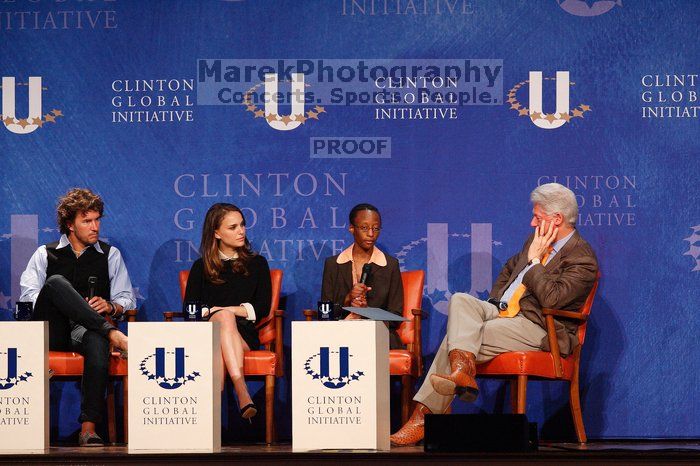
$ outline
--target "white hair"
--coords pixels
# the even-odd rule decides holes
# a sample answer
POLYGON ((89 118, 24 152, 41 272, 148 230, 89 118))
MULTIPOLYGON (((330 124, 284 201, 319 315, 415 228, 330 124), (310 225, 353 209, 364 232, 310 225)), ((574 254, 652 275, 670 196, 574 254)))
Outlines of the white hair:
POLYGON ((566 222, 573 226, 576 225, 578 214, 578 207, 575 195, 569 188, 557 183, 548 183, 541 185, 534 189, 530 195, 530 200, 533 205, 539 205, 544 211, 548 215, 560 213, 566 222))

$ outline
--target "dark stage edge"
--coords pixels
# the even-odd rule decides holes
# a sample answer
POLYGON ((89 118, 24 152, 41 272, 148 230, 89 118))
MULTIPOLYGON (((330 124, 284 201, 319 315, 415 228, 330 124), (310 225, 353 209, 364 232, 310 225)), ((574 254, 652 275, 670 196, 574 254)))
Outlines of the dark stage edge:
POLYGON ((52 447, 46 455, 0 455, 0 464, 136 464, 161 465, 192 463, 224 464, 237 463, 260 465, 277 464, 368 464, 395 465, 426 464, 547 464, 555 465, 570 464, 679 464, 700 465, 700 441, 653 442, 646 441, 604 442, 592 442, 585 446, 563 443, 541 444, 539 451, 526 453, 424 453, 422 446, 395 448, 388 452, 346 451, 293 452, 290 444, 270 446, 262 445, 247 445, 225 446, 220 453, 210 454, 195 453, 129 454, 126 446, 113 446, 96 448, 52 447))

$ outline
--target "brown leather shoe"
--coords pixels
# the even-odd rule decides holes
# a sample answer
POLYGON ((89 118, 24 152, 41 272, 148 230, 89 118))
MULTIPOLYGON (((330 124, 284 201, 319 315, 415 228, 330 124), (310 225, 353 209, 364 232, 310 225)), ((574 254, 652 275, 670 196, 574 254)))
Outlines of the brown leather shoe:
POLYGON ((408 421, 397 432, 390 436, 391 446, 408 446, 413 445, 424 439, 424 432, 425 414, 432 414, 431 410, 426 406, 420 403, 416 403, 416 406, 408 421))
POLYGON ((476 358, 474 354, 466 351, 456 349, 449 352, 449 359, 452 372, 450 375, 446 375, 432 374, 430 378, 431 383, 435 391, 440 394, 446 396, 458 395, 463 400, 469 402, 475 401, 478 396, 479 389, 475 379, 476 371, 476 358))

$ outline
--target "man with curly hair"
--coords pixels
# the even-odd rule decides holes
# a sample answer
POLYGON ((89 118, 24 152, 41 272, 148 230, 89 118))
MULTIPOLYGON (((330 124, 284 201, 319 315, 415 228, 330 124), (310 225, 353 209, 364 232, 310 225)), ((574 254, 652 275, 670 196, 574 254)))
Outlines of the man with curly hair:
POLYGON ((114 320, 119 320, 127 310, 135 307, 131 282, 119 249, 98 240, 104 205, 101 197, 88 189, 74 188, 58 200, 57 219, 62 236, 59 241, 40 246, 34 253, 21 277, 21 300, 34 302, 32 320, 49 322, 49 349, 57 351, 76 351, 84 356, 84 369, 81 387, 81 413, 79 419, 82 425, 78 443, 82 446, 102 446, 104 441, 94 432, 96 423, 101 422, 109 366, 110 344, 126 353, 128 338, 104 317, 108 315, 114 320))

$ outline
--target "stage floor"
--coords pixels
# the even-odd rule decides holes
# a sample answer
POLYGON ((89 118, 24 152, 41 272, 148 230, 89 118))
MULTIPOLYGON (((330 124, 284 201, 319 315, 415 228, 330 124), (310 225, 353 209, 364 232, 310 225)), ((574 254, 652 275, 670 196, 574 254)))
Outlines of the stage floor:
POLYGON ((700 440, 694 441, 657 441, 591 442, 585 446, 563 443, 541 443, 539 451, 526 453, 424 453, 422 446, 395 448, 388 452, 352 451, 331 451, 293 452, 290 444, 270 446, 262 445, 235 445, 223 447, 221 453, 209 454, 197 454, 193 453, 129 454, 126 446, 114 446, 97 448, 51 447, 49 453, 42 455, 0 455, 0 464, 133 464, 162 465, 184 463, 244 463, 259 466, 271 464, 344 464, 353 463, 390 465, 429 464, 549 464, 553 465, 594 463, 615 464, 700 464, 700 440))

